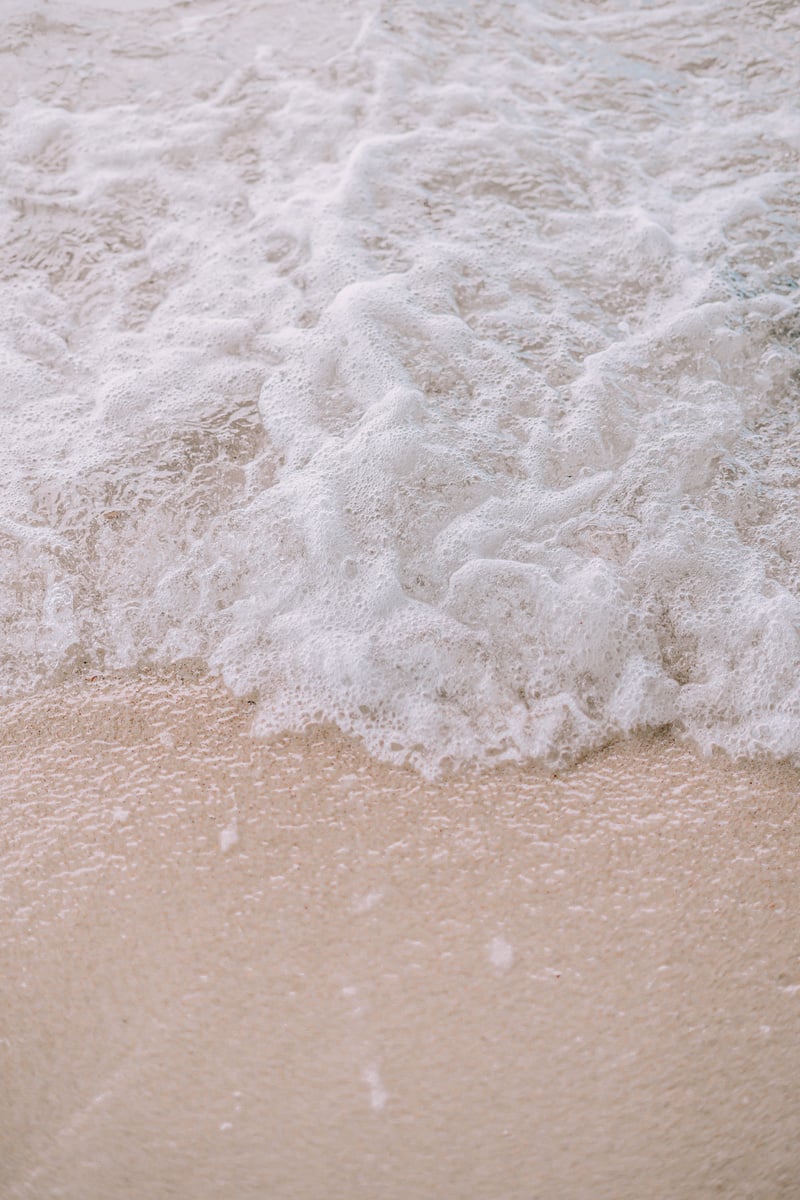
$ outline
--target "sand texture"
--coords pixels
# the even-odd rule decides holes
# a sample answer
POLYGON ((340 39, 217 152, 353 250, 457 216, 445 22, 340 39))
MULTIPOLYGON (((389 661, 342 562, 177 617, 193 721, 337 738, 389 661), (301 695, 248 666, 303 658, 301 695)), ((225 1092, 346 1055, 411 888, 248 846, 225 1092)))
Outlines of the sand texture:
POLYGON ((265 744, 249 737, 252 708, 188 670, 164 678, 110 679, 66 685, 0 711, 2 880, 0 946, 0 1195, 6 1200, 295 1200, 412 1200, 756 1197, 769 1200, 800 1195, 800 1005, 797 772, 703 761, 665 738, 612 747, 559 777, 510 768, 428 784, 409 771, 383 766, 330 730, 265 744))

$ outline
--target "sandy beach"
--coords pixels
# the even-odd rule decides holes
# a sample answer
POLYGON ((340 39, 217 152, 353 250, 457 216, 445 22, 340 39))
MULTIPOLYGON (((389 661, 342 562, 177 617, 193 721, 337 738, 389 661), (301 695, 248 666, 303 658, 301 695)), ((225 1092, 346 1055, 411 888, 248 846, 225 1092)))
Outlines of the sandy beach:
POLYGON ((664 737, 614 746, 556 777, 513 767, 432 782, 371 760, 357 745, 326 729, 265 743, 249 736, 253 709, 188 668, 170 676, 102 679, 67 684, 0 710, 2 882, 0 961, 0 1193, 9 1200, 119 1200, 227 1198, 603 1198, 792 1197, 800 1187, 800 919, 798 915, 798 771, 705 761, 664 737))
POLYGON ((0 48, 0 372, 0 1200, 797 1200, 800 1195, 800 108, 800 5, 783 0, 344 0, 43 0, 5 0, 0 48))

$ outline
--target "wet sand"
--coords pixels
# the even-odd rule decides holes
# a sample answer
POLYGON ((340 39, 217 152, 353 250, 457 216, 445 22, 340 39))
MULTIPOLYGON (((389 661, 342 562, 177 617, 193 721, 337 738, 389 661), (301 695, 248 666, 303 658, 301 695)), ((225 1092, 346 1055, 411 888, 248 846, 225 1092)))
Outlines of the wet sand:
POLYGON ((558 777, 511 767, 434 784, 370 760, 357 746, 328 730, 266 744, 249 738, 252 708, 188 671, 168 679, 98 680, 65 686, 0 711, 0 904, 0 1195, 6 1198, 86 1200, 343 1198, 604 1198, 793 1197, 800 1194, 800 962, 798 772, 704 761, 663 737, 611 748, 558 777))

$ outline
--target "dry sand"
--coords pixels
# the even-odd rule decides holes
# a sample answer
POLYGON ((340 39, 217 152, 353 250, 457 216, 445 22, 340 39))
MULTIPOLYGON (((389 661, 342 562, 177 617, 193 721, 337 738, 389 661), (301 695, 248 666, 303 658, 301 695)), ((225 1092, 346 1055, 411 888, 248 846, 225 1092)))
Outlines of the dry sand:
POLYGON ((4 1199, 64 1197, 70 1200, 203 1200, 569 1198, 797 1197, 800 1193, 800 1003, 797 772, 703 762, 664 738, 617 746, 556 778, 515 768, 428 785, 410 772, 385 767, 331 731, 259 744, 248 736, 251 708, 188 671, 170 679, 100 680, 68 686, 1 710, 0 1194, 4 1199))

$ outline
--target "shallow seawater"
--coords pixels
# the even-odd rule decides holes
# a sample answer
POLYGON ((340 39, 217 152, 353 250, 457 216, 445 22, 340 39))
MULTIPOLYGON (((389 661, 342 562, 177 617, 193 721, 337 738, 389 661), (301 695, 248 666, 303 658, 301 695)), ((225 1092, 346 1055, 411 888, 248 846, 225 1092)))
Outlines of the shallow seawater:
POLYGON ((0 460, 0 688, 7 699, 72 676, 201 658, 238 693, 259 697, 257 728, 268 733, 325 721, 361 736, 374 754, 427 767, 477 758, 566 761, 636 728, 671 725, 705 750, 800 756, 799 264, 800 8, 787 3, 458 2, 236 3, 55 2, 11 6, 0 37, 1 306, 5 418, 0 460))

